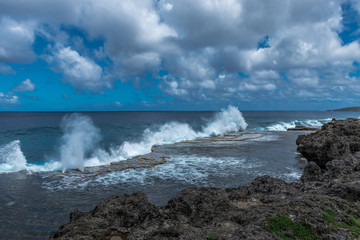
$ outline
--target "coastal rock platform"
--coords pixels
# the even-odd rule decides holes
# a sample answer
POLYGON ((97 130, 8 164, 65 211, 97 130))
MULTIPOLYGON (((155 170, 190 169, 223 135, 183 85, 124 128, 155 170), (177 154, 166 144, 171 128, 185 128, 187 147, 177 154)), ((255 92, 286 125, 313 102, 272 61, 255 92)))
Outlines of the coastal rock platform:
POLYGON ((112 196, 96 206, 92 211, 86 213, 78 210, 71 213, 69 223, 62 226, 50 239, 110 239, 114 240, 149 239, 335 239, 360 239, 360 233, 360 130, 360 120, 355 119, 339 120, 334 119, 315 133, 299 136, 297 141, 298 149, 309 162, 305 168, 300 182, 288 183, 282 180, 266 176, 258 177, 250 184, 236 188, 221 189, 217 188, 190 188, 183 191, 169 201, 167 205, 158 207, 148 201, 146 195, 140 192, 118 196, 112 196))

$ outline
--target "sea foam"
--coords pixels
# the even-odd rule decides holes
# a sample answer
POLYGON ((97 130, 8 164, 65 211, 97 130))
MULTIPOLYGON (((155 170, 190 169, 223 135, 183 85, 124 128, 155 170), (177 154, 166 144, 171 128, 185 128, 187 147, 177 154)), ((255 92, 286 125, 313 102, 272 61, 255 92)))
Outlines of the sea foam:
POLYGON ((286 122, 280 122, 267 127, 265 129, 261 129, 261 130, 272 131, 286 131, 290 128, 294 128, 296 126, 306 126, 311 127, 320 128, 323 124, 331 121, 331 118, 326 118, 328 119, 323 119, 317 120, 311 119, 299 121, 297 120, 286 122))
POLYGON ((205 126, 203 126, 201 131, 196 131, 189 125, 185 123, 172 122, 164 124, 157 130, 146 129, 141 140, 137 142, 125 142, 118 148, 112 150, 113 155, 117 155, 119 157, 124 159, 135 156, 145 154, 151 151, 151 147, 155 145, 171 144, 174 143, 187 140, 192 140, 196 138, 203 137, 222 135, 227 133, 246 129, 247 124, 240 111, 236 107, 228 106, 228 107, 215 114, 214 118, 208 122, 205 126))

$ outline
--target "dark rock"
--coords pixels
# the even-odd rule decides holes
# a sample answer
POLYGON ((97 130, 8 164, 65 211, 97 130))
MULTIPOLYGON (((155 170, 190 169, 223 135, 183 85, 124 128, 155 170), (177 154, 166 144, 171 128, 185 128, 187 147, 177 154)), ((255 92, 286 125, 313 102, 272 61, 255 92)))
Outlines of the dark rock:
POLYGON ((324 124, 320 131, 307 135, 301 135, 297 138, 296 142, 298 146, 297 149, 308 161, 314 161, 320 168, 325 169, 327 162, 338 159, 342 159, 343 157, 356 152, 360 150, 360 119, 333 120, 330 123, 324 124))
POLYGON ((320 129, 316 128, 315 128, 307 126, 296 126, 293 128, 288 128, 287 131, 316 131, 320 129))
POLYGON ((345 199, 349 201, 355 202, 356 201, 360 201, 360 183, 359 179, 353 182, 341 183, 340 183, 333 186, 327 190, 327 194, 333 196, 337 196, 341 198, 345 199))
POLYGON ((302 192, 292 185, 281 180, 266 176, 258 178, 249 185, 237 188, 223 190, 214 188, 192 188, 184 190, 177 196, 170 200, 166 206, 158 208, 149 203, 143 194, 124 195, 111 197, 100 204, 87 214, 63 226, 51 239, 125 239, 129 240, 140 239, 186 239, 190 240, 211 239, 252 239, 256 240, 263 239, 279 239, 280 234, 285 234, 290 239, 300 239, 292 229, 306 229, 309 239, 352 239, 356 232, 343 228, 334 227, 332 221, 340 225, 345 223, 356 228, 351 219, 360 219, 360 202, 354 202, 350 204, 345 200, 332 196, 302 192), (326 220, 324 214, 329 212, 331 220, 326 220), (275 229, 280 227, 280 231, 275 229))
POLYGON ((102 239, 108 236, 123 234, 128 234, 131 229, 136 227, 145 228, 150 227, 152 225, 156 225, 159 215, 159 209, 148 201, 145 194, 139 192, 131 195, 126 194, 119 196, 113 196, 107 199, 98 205, 91 211, 85 215, 80 216, 79 212, 73 214, 72 219, 69 223, 61 227, 59 231, 54 235, 54 239, 102 239))
POLYGON ((301 177, 301 181, 304 182, 322 181, 323 179, 323 174, 320 168, 315 162, 311 161, 306 166, 301 177))
POLYGON ((326 179, 330 180, 333 179, 345 179, 350 175, 356 171, 356 161, 357 160, 350 156, 349 157, 341 160, 335 160, 329 161, 326 165, 326 171, 324 175, 325 175, 326 179))
POLYGON ((75 210, 74 211, 70 213, 70 222, 76 221, 77 220, 83 216, 87 214, 77 209, 75 210))

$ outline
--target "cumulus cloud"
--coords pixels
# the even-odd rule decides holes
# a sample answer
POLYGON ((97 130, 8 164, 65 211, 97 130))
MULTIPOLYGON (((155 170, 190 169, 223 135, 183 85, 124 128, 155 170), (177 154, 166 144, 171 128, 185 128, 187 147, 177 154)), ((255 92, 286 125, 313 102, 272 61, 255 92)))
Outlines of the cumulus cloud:
POLYGON ((16 92, 27 92, 35 90, 35 84, 29 79, 25 79, 27 80, 22 81, 20 85, 14 87, 12 90, 16 92))
POLYGON ((20 22, 21 21, 16 21, 8 17, 0 17, 0 62, 17 63, 28 63, 33 61, 36 57, 32 49, 32 44, 34 40, 34 32, 35 26, 34 22, 30 21, 20 22))
POLYGON ((73 86, 78 89, 87 90, 98 92, 104 89, 111 88, 111 83, 104 76, 102 68, 98 65, 92 60, 88 58, 81 56, 78 52, 74 50, 69 47, 60 47, 57 49, 55 49, 53 55, 47 57, 47 61, 55 66, 55 69, 60 72, 64 74, 64 80, 71 84, 73 86))
POLYGON ((0 92, 0 104, 18 104, 19 102, 19 100, 17 96, 13 95, 13 93, 12 92, 8 92, 6 93, 0 92))

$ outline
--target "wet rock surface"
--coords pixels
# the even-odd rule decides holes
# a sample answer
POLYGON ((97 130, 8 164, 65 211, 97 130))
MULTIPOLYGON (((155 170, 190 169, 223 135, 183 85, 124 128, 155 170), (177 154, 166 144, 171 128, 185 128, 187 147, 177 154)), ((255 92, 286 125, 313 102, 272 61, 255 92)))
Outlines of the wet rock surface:
POLYGON ((188 188, 170 200, 166 206, 157 207, 148 201, 145 194, 141 193, 128 194, 110 197, 98 205, 91 211, 86 213, 76 210, 70 214, 70 222, 60 227, 59 231, 54 234, 51 239, 205 239, 360 239, 360 181, 358 145, 360 141, 360 120, 348 119, 338 121, 334 120, 324 126, 318 132, 299 137, 297 141, 300 151, 309 162, 304 171, 301 182, 289 183, 282 180, 266 176, 258 177, 249 185, 226 189, 210 188, 188 188))
POLYGON ((307 126, 296 126, 293 128, 288 128, 287 131, 316 131, 320 129, 316 128, 307 126))

